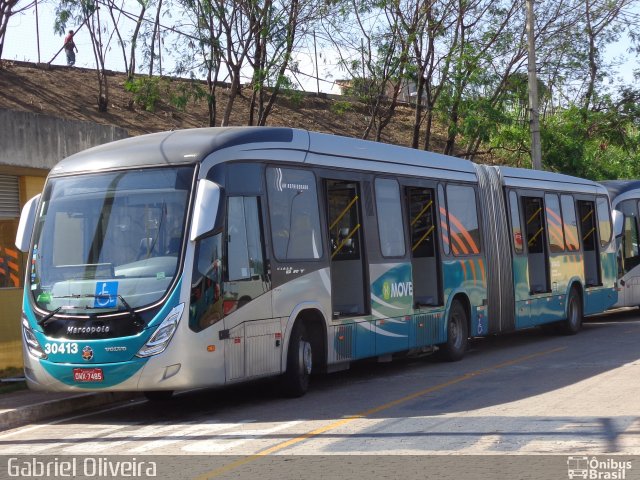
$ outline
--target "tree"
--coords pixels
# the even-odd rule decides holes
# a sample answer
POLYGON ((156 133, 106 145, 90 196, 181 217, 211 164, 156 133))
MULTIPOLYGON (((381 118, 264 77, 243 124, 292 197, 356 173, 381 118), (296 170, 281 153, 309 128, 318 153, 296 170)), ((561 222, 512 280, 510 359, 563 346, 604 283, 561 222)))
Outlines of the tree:
POLYGON ((18 8, 18 4, 22 0, 0 0, 0 57, 1 59, 6 36, 7 26, 10 18, 15 15, 20 13, 33 7, 35 3, 32 1, 29 2, 18 8))
POLYGON ((97 107, 100 112, 106 112, 108 107, 109 95, 108 83, 105 66, 105 61, 106 53, 109 47, 108 42, 103 43, 103 26, 98 5, 95 0, 61 0, 57 5, 54 31, 59 34, 63 35, 66 30, 67 23, 71 20, 87 25, 91 41, 93 51, 96 63, 96 70, 98 85, 97 107))
POLYGON ((205 73, 207 86, 208 126, 215 126, 217 119, 217 94, 218 78, 222 63, 221 39, 222 35, 222 23, 219 19, 220 12, 215 3, 210 0, 183 0, 181 3, 191 18, 193 35, 183 38, 187 40, 187 49, 192 51, 193 55, 186 54, 182 55, 183 61, 178 62, 177 73, 181 74, 192 69, 205 73))

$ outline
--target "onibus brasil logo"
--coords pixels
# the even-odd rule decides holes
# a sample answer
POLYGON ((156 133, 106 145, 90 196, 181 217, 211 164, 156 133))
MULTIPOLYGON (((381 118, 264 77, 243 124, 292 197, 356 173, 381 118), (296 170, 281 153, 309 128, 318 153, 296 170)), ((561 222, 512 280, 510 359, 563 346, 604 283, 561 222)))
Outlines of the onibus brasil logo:
POLYGON ((627 478, 625 473, 632 468, 632 462, 614 458, 599 459, 598 457, 578 456, 569 456, 567 460, 568 475, 569 479, 579 478, 587 480, 623 480, 627 478))

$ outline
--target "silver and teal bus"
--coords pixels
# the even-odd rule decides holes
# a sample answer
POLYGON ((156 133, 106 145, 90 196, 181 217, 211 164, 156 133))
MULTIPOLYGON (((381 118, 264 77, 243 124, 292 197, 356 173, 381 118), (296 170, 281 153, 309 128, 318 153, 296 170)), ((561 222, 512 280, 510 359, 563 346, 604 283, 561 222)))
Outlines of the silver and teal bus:
POLYGON ((28 254, 22 322, 26 379, 32 388, 51 390, 118 390, 147 392, 149 398, 162 398, 177 390, 230 384, 278 375, 287 394, 302 395, 309 387, 310 374, 345 369, 354 361, 366 358, 391 359, 394 354, 436 351, 449 361, 462 358, 469 339, 541 325, 556 325, 570 335, 580 329, 583 316, 602 312, 616 303, 616 249, 612 234, 609 202, 605 188, 595 182, 553 173, 482 165, 429 152, 294 129, 245 127, 198 129, 151 134, 99 146, 62 160, 49 174, 43 193, 24 206, 16 245, 28 254))
POLYGON ((621 219, 615 230, 618 243, 618 300, 614 307, 623 307, 640 306, 640 241, 639 231, 640 193, 640 180, 617 180, 601 182, 608 190, 613 211, 621 219))

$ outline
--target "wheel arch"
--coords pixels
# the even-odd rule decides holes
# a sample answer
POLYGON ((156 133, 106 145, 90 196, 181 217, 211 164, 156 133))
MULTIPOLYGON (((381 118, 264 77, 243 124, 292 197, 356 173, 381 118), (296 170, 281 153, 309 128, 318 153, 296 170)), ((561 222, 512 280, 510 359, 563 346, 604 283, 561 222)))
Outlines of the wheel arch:
POLYGON ((310 338, 313 356, 314 371, 322 371, 326 370, 328 356, 327 355, 327 334, 328 330, 327 325, 326 318, 319 307, 313 304, 308 304, 304 305, 300 305, 293 311, 288 320, 283 343, 283 347, 281 361, 281 371, 285 373, 287 366, 287 361, 289 348, 291 341, 291 336, 295 326, 301 321, 304 325, 306 330, 309 334, 310 338))
POLYGON ((466 317, 467 321, 468 335, 471 336, 472 328, 472 320, 471 303, 469 297, 466 292, 462 291, 457 291, 450 296, 446 309, 447 313, 445 322, 444 327, 446 330, 448 327, 449 317, 448 313, 450 310, 454 302, 458 301, 462 305, 465 310, 466 317))

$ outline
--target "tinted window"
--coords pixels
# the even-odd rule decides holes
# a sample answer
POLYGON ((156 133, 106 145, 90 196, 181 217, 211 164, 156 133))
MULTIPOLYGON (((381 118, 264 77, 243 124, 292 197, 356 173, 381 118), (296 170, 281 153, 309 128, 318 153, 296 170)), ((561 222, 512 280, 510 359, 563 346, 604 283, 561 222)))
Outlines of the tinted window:
POLYGON ((550 253, 557 253, 564 252, 564 236, 558 196, 554 194, 545 195, 547 230, 550 249, 550 253))
POLYGON ((444 192, 442 185, 438 185, 438 196, 439 210, 441 221, 442 232, 443 248, 445 254, 449 255, 450 251, 449 229, 447 223, 447 217, 446 202, 444 192))
POLYGON ((567 251, 576 251, 580 249, 580 244, 578 234, 577 223, 574 200, 572 196, 568 195, 561 195, 561 202, 562 214, 564 225, 565 244, 567 251))
POLYGON ((323 253, 321 240, 316 183, 313 173, 302 170, 278 168, 267 168, 267 188, 269 196, 269 212, 271 224, 273 247, 276 258, 280 260, 294 260, 317 259, 321 258, 323 253))
POLYGON ((404 256, 405 252, 405 245, 403 221, 401 208, 400 191, 397 181, 388 179, 376 179, 375 184, 375 190, 379 235, 382 255, 386 257, 404 256))
POLYGON ((195 247, 194 265, 191 283, 191 296, 189 312, 189 328, 196 332, 204 329, 220 320, 223 316, 222 289, 221 283, 222 267, 221 261, 222 255, 221 233, 199 240, 195 247))
POLYGON ((360 197, 356 183, 340 181, 328 180, 327 185, 329 232, 329 238, 332 260, 351 260, 360 258, 361 246, 361 225, 359 210, 360 197))
POLYGON ((447 188, 447 198, 449 226, 451 230, 451 247, 455 255, 463 255, 478 254, 480 251, 480 236, 478 226, 475 192, 472 187, 449 185, 447 188))
POLYGON ((228 265, 228 277, 230 281, 250 278, 264 275, 264 265, 262 253, 262 245, 260 231, 260 224, 257 197, 230 197, 228 207, 228 222, 227 243, 228 265))
POLYGON ((516 193, 512 191, 509 195, 509 199, 512 230, 512 237, 515 253, 523 253, 523 246, 521 226, 520 215, 518 206, 517 197, 516 193))
POLYGON ((598 197, 596 201, 597 207, 598 221, 600 242, 601 246, 605 247, 609 242, 611 238, 611 234, 612 230, 611 225, 609 205, 608 200, 602 197, 598 197))
POLYGON ((524 216, 527 222, 525 227, 526 231, 527 247, 529 253, 544 253, 544 228, 542 212, 543 210, 543 205, 542 198, 536 197, 522 197, 524 216))
POLYGON ((262 180, 263 176, 262 165, 256 164, 243 164, 232 164, 228 165, 228 176, 226 188, 228 192, 237 194, 241 193, 250 194, 258 194, 262 192, 262 180))
POLYGON ((424 257, 435 257, 435 236, 437 231, 433 190, 429 189, 415 188, 407 189, 411 238, 411 248, 413 257, 417 258, 424 257))
POLYGON ((596 248, 595 237, 596 228, 595 223, 594 206, 593 202, 587 201, 578 201, 578 209, 580 221, 580 229, 582 237, 583 249, 585 251, 594 251, 596 248))

